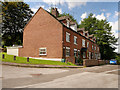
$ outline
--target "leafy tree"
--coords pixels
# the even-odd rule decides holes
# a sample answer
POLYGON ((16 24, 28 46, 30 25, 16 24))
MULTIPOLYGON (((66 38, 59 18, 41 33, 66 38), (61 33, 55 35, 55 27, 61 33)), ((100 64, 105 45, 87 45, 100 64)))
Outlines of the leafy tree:
POLYGON ((116 36, 112 35, 111 30, 112 26, 110 26, 110 24, 106 21, 108 20, 98 20, 97 18, 93 17, 93 16, 92 12, 88 17, 89 18, 85 18, 82 22, 81 20, 81 24, 77 26, 80 28, 86 28, 84 29, 90 33, 88 34, 94 34, 94 35, 96 38, 96 42, 100 47, 101 58, 104 59, 108 60, 107 59, 115 58, 116 53, 114 52, 115 48, 115 47, 112 46, 117 44, 116 43, 118 39, 114 37, 116 36))
POLYGON ((32 16, 33 13, 29 7, 29 5, 23 2, 2 2, 2 8, 3 20, 2 35, 2 40, 4 41, 4 45, 10 46, 11 45, 15 44, 20 45, 22 44, 23 34, 23 30, 24 26, 25 26, 32 16))
POLYGON ((73 21, 77 23, 78 26, 78 24, 76 20, 75 18, 74 20, 74 17, 68 13, 62 13, 64 14, 59 14, 59 17, 64 16, 69 16, 72 22, 73 21))

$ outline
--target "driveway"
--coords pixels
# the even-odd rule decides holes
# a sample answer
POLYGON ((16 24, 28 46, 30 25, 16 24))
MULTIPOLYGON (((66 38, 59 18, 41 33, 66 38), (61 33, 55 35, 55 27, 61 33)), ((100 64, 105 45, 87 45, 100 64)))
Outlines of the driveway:
POLYGON ((62 69, 56 68, 58 69, 52 68, 33 68, 19 67, 3 65, 2 68, 3 72, 2 70, 3 77, 2 75, 2 87, 5 88, 118 88, 118 70, 119 70, 117 65, 108 65, 98 66, 82 68, 72 68, 74 69, 66 68, 62 69))

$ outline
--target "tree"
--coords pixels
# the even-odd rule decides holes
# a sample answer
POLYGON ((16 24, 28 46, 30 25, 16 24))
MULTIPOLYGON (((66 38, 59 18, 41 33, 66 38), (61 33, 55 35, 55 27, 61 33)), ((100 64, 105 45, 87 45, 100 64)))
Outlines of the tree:
POLYGON ((2 35, 2 40, 4 41, 4 45, 10 46, 14 44, 20 45, 22 44, 23 34, 23 30, 24 26, 25 26, 32 16, 33 13, 29 7, 29 5, 23 2, 2 2, 2 8, 3 20, 2 35))
POLYGON ((85 18, 82 22, 81 20, 81 24, 77 26, 80 28, 86 28, 84 29, 90 33, 88 34, 94 34, 94 35, 96 38, 96 42, 100 47, 101 58, 104 59, 108 60, 107 59, 115 58, 116 54, 116 53, 113 51, 117 48, 113 47, 114 44, 115 46, 118 39, 114 37, 116 36, 112 35, 111 30, 112 26, 110 26, 110 24, 106 21, 108 20, 98 20, 97 18, 93 17, 93 16, 92 12, 88 17, 89 18, 85 18))
POLYGON ((62 13, 64 14, 59 14, 59 17, 64 16, 69 16, 72 22, 73 21, 77 23, 78 26, 78 24, 76 20, 75 18, 74 20, 74 17, 68 13, 62 13))

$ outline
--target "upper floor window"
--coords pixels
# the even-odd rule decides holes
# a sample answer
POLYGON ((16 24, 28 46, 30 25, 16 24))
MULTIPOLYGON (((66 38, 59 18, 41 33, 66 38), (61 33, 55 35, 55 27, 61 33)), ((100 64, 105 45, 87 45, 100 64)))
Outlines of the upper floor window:
POLYGON ((74 36, 74 44, 77 44, 77 38, 78 37, 74 36))
POLYGON ((70 47, 66 47, 66 57, 69 57, 70 55, 70 47))
POLYGON ((89 42, 87 42, 87 49, 89 46, 89 42))
POLYGON ((70 23, 69 19, 68 21, 67 19, 67 27, 69 27, 70 23))
POLYGON ((74 25, 70 25, 70 28, 77 32, 77 25, 75 23, 74 25))
POLYGON ((82 47, 85 47, 85 41, 86 40, 82 39, 82 47))
POLYGON ((70 33, 66 32, 66 42, 70 42, 70 33))
POLYGON ((39 48, 39 55, 47 55, 47 51, 46 48, 39 48))

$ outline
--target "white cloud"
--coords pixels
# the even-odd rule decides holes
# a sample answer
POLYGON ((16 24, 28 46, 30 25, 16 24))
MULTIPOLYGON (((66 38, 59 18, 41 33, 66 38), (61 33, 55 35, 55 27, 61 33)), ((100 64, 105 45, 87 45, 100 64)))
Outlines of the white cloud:
POLYGON ((96 17, 98 20, 102 20, 103 18, 103 20, 107 18, 104 16, 104 13, 101 13, 101 15, 97 15, 96 17))
POLYGON ((41 0, 44 2, 50 5, 56 5, 61 4, 61 5, 66 1, 64 0, 41 0))
MULTIPOLYGON (((71 2, 73 1, 75 0, 65 0, 67 1, 71 1, 69 2, 67 2, 69 10, 70 9, 71 9, 77 6, 85 6, 86 4, 86 2, 71 2)), ((88 0, 84 0, 86 1, 88 0)))
POLYGON ((117 39, 118 35, 118 21, 114 21, 116 22, 109 22, 112 27, 112 32, 115 36, 117 39))
POLYGON ((107 10, 103 9, 101 11, 105 12, 107 10))
POLYGON ((82 14, 81 17, 82 20, 87 17, 87 13, 86 12, 82 14))
MULTIPOLYGON (((116 38, 118 38, 118 21, 114 21, 116 22, 109 22, 112 27, 112 31, 111 31, 116 38)), ((118 51, 118 46, 115 46, 117 49, 115 49, 115 52, 119 52, 118 51)), ((117 41, 117 43, 118 43, 118 42, 117 41)))
POLYGON ((44 2, 50 5, 53 5, 54 6, 59 4, 62 5, 65 3, 67 4, 69 9, 71 9, 77 6, 83 6, 81 5, 85 6, 87 1, 89 0, 83 0, 85 1, 79 0, 41 0, 44 2))
POLYGON ((120 12, 115 11, 114 16, 114 18, 118 17, 119 14, 120 16, 120 12))
POLYGON ((109 16, 112 14, 110 13, 106 13, 106 17, 109 18, 109 16))
POLYGON ((58 11, 61 15, 62 13, 62 9, 60 8, 58 8, 58 11))
POLYGON ((44 8, 46 7, 43 5, 39 5, 41 4, 37 5, 34 7, 30 9, 34 12, 35 15, 36 11, 41 7, 44 8))
POLYGON ((31 9, 35 14, 38 9, 36 8, 35 8, 31 8, 31 9))

